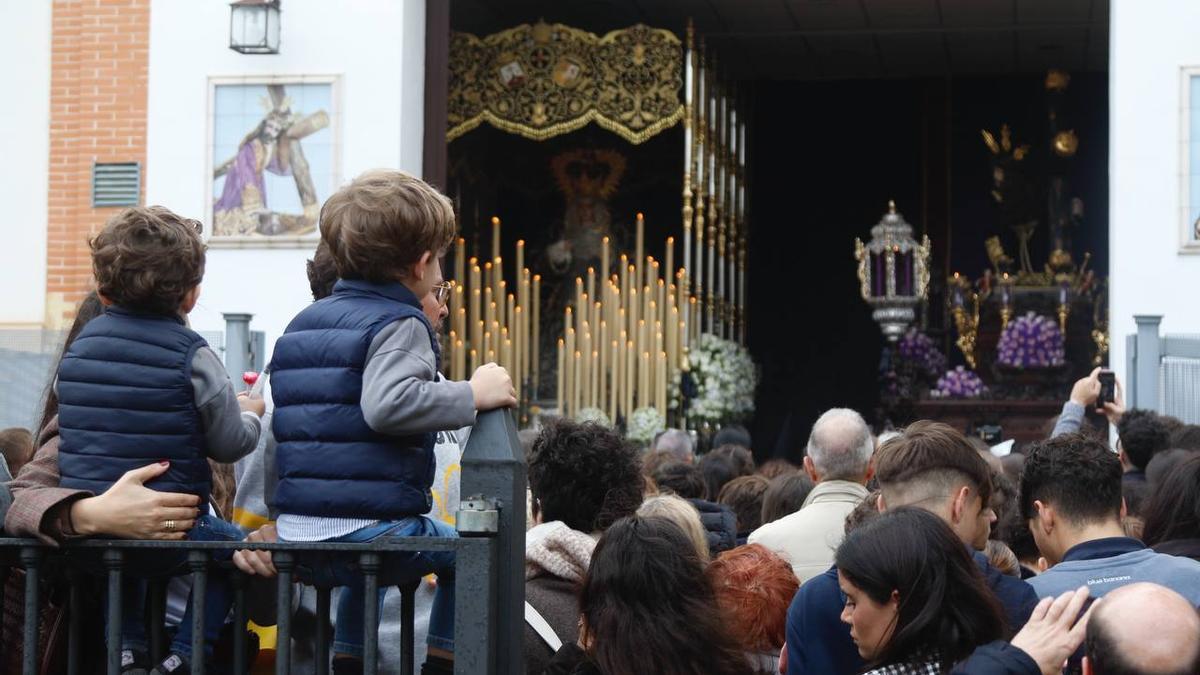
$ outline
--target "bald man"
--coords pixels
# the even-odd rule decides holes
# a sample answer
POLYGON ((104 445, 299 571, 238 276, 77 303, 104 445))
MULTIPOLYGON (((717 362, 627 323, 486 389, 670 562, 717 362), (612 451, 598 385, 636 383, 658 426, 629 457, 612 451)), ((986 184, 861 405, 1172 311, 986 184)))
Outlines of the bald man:
POLYGON ((1200 615, 1187 599, 1166 587, 1150 583, 1134 583, 1109 592, 1093 611, 1086 630, 1086 655, 1083 661, 1083 674, 1088 675, 1186 675, 1200 673, 1200 615))

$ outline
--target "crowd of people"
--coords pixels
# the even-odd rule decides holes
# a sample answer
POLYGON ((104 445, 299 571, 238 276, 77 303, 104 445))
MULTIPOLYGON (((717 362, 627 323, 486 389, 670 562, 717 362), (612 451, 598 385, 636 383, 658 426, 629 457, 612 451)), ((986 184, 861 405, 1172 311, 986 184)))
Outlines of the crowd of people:
MULTIPOLYGON (((814 422, 799 466, 779 457, 758 464, 745 428, 720 429, 699 454, 693 434, 670 428, 641 449, 607 425, 547 417, 522 434, 528 469, 524 657, 527 672, 559 674, 907 674, 1198 673, 1200 665, 1200 429, 1145 410, 1126 410, 1119 399, 1099 405, 1099 370, 1076 383, 1049 437, 1003 457, 948 425, 924 420, 877 436, 857 411, 832 408, 814 422), (1100 430, 1087 422, 1089 411, 1107 422, 1100 430), (1116 429, 1115 449, 1104 431, 1116 429)), ((307 269, 315 302, 301 309, 278 341, 261 386, 239 394, 217 356, 185 322, 203 280, 205 253, 199 224, 161 207, 133 208, 114 217, 91 243, 97 288, 80 307, 57 366, 36 435, 0 431, 5 474, 0 496, 5 533, 57 545, 81 537, 207 541, 369 542, 383 536, 455 537, 458 463, 476 413, 516 404, 505 369, 485 364, 465 383, 442 378, 438 337, 449 290, 439 263, 455 233, 452 206, 435 189, 401 172, 377 171, 361 175, 328 200, 321 213, 321 243, 307 269)), ((120 625, 122 673, 186 673, 200 658, 220 668, 228 635, 229 584, 212 575, 202 597, 191 597, 187 582, 171 583, 166 620, 174 635, 166 654, 151 657, 143 609, 148 577, 186 573, 186 558, 161 555, 127 560, 120 625), (204 654, 191 651, 193 606, 204 602, 204 654)), ((454 554, 428 551, 399 558, 386 571, 388 584, 416 583, 421 673, 453 672, 454 554)), ((365 632, 390 627, 363 625, 365 603, 386 603, 387 596, 367 597, 358 571, 337 563, 298 571, 307 583, 338 587, 330 665, 334 673, 362 673, 365 632)), ((244 549, 227 555, 239 569, 269 589, 276 571, 269 552, 244 549)), ((5 633, 7 653, 19 653, 19 634, 5 633)))

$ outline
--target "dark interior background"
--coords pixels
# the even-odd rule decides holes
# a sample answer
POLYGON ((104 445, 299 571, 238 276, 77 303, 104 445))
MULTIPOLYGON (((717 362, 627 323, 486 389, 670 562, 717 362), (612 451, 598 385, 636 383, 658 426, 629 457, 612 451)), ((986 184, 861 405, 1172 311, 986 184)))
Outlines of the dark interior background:
MULTIPOLYGON (((992 171, 980 130, 1011 126, 1015 143, 1030 143, 1029 169, 1044 185, 1049 149, 1045 68, 1064 67, 1073 75, 1058 121, 1079 135, 1079 152, 1068 164, 1069 194, 1085 201, 1083 230, 1074 233, 1074 259, 1092 252, 1091 268, 1107 276, 1107 2, 1096 0, 1041 2, 918 0, 815 3, 651 0, 572 2, 453 0, 451 28, 483 35, 540 18, 602 32, 640 21, 680 32, 687 17, 692 15, 738 83, 750 121, 749 346, 762 371, 752 429, 756 455, 799 457, 813 420, 829 406, 853 407, 878 423, 878 367, 883 339, 859 296, 853 256, 853 238, 867 239, 892 198, 919 236, 927 232, 934 244, 932 293, 921 323, 942 343, 952 363, 961 363, 942 312, 944 278, 955 270, 977 278, 988 265, 983 240, 998 233, 1015 257, 1015 237, 998 227, 991 196, 992 171)), ((680 235, 682 132, 676 127, 636 147, 595 126, 538 144, 483 126, 448 145, 449 193, 459 199, 466 236, 488 246, 486 223, 493 212, 505 219, 505 252, 523 237, 532 253, 558 237, 563 205, 549 170, 550 157, 575 147, 612 148, 625 154, 628 168, 611 206, 614 224, 631 232, 634 213, 647 214, 647 251, 659 258, 664 237, 680 235)), ((1030 248, 1036 266, 1044 263, 1048 250, 1044 226, 1030 248)), ((546 293, 552 293, 556 280, 548 276, 546 293)))

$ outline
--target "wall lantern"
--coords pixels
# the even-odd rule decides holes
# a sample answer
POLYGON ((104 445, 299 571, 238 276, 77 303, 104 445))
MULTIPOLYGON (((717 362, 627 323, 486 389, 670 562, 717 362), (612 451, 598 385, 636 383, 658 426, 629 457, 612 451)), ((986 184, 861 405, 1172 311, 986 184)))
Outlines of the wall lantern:
POLYGON ((280 0, 237 0, 230 4, 231 10, 230 35, 230 48, 244 54, 275 54, 279 53, 280 35, 280 22, 281 4, 280 0))

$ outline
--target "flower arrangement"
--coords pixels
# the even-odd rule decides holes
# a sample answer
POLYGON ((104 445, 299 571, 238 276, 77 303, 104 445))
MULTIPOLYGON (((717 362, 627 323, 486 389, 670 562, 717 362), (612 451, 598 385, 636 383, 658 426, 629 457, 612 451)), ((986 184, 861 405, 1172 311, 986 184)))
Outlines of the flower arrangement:
POLYGON ((1031 312, 1013 321, 1004 329, 997 346, 997 363, 1002 366, 1019 369, 1051 368, 1061 366, 1065 363, 1064 338, 1057 324, 1052 319, 1031 312))
POLYGON ((575 416, 575 421, 582 423, 587 422, 593 422, 606 427, 612 427, 612 422, 604 411, 596 407, 585 407, 578 411, 575 416))
POLYGON ((946 357, 926 334, 914 327, 905 333, 898 342, 897 351, 901 362, 910 366, 918 373, 927 377, 931 380, 945 371, 947 367, 947 361, 946 357))
POLYGON ((643 445, 648 445, 658 433, 664 430, 667 422, 655 407, 643 407, 635 410, 630 416, 627 422, 626 437, 631 440, 643 445))
POLYGON ((965 369, 962 365, 954 369, 946 371, 944 375, 938 379, 936 387, 930 394, 935 398, 958 399, 966 399, 979 398, 985 393, 986 388, 980 377, 973 371, 965 369))
POLYGON ((698 390, 687 411, 692 422, 719 425, 743 420, 754 412, 754 397, 758 376, 754 363, 748 351, 737 343, 708 333, 701 335, 690 357, 692 373, 698 390))

